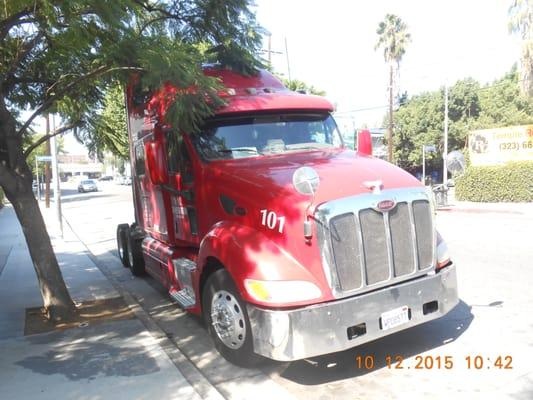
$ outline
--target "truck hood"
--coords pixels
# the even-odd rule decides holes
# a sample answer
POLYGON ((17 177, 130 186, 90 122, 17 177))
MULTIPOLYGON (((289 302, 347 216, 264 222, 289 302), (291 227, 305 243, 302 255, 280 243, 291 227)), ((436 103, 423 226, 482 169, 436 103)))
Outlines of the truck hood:
POLYGON ((421 186, 420 182, 409 173, 385 161, 371 157, 358 155, 353 151, 344 149, 323 151, 312 151, 296 153, 287 153, 269 157, 241 159, 223 162, 223 167, 217 169, 218 181, 223 185, 232 181, 239 186, 242 195, 250 196, 260 202, 270 203, 281 196, 286 200, 297 202, 309 202, 309 196, 299 194, 293 187, 292 180, 294 171, 300 167, 305 166, 314 168, 321 179, 313 202, 315 206, 323 202, 339 198, 366 193, 372 193, 364 182, 380 180, 383 184, 382 190, 407 187, 417 187, 421 186))

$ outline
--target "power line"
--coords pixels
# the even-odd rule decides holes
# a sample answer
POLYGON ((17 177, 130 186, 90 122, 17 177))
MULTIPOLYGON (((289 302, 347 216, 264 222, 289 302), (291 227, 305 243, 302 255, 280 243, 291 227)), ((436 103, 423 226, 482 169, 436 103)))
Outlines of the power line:
MULTIPOLYGON (((381 105, 383 106, 379 106, 363 108, 350 110, 335 112, 336 117, 339 114, 346 114, 364 111, 367 111, 379 109, 383 109, 388 107, 388 105, 381 105)), ((490 89, 492 88, 506 85, 509 82, 500 82, 498 83, 476 89, 475 92, 478 92, 490 89)), ((521 79, 517 81, 515 82, 518 83, 525 81, 527 79, 521 79)), ((342 117, 347 118, 347 117, 342 116, 342 115, 338 117, 342 117)))

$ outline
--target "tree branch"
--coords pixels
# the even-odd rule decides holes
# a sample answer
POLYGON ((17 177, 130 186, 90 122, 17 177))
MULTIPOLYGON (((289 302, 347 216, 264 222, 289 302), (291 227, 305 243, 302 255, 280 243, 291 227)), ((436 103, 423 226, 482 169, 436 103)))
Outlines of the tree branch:
POLYGON ((61 134, 76 127, 81 125, 83 121, 79 120, 77 121, 63 126, 57 129, 53 132, 47 135, 45 135, 40 138, 32 144, 24 151, 23 155, 25 159, 31 154, 31 152, 43 143, 47 141, 53 137, 61 134))
POLYGON ((16 70, 18 65, 22 62, 33 49, 37 43, 43 36, 43 32, 41 31, 35 35, 32 39, 24 43, 21 47, 22 47, 12 62, 9 68, 0 82, 2 83, 6 81, 16 70))
POLYGON ((128 71, 143 71, 143 68, 135 67, 111 67, 104 65, 86 74, 71 82, 55 94, 51 96, 42 103, 27 120, 17 132, 17 135, 21 135, 28 128, 35 118, 52 106, 54 102, 62 97, 75 87, 77 85, 86 80, 108 73, 121 70, 128 71))
POLYGON ((31 13, 31 8, 26 8, 10 16, 5 19, 0 21, 0 41, 2 41, 6 36, 11 28, 22 23, 29 22, 33 22, 30 20, 22 20, 21 18, 26 16, 31 13))
POLYGON ((144 23, 139 31, 139 36, 142 35, 143 31, 147 28, 152 24, 163 20, 165 20, 171 18, 165 15, 163 15, 158 17, 157 17, 150 20, 144 23))

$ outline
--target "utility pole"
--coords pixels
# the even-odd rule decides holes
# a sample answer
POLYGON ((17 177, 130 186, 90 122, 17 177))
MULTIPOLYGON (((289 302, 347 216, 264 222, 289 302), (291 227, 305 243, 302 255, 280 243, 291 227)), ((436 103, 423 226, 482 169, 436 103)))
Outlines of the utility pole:
MULTIPOLYGON (((45 206, 46 208, 50 208, 50 167, 48 162, 45 162, 44 170, 45 178, 45 206)), ((46 117, 46 135, 49 135, 50 131, 50 127, 49 114, 47 113, 45 119, 46 117)), ((47 156, 51 154, 50 144, 50 140, 46 140, 46 148, 47 156)))
POLYGON ((287 39, 285 36, 284 40, 285 44, 285 49, 287 64, 288 73, 288 77, 289 85, 291 82, 291 75, 290 68, 289 55, 288 50, 287 39))
POLYGON ((37 198, 39 202, 41 200, 40 185, 40 179, 39 174, 38 163, 37 156, 35 159, 36 174, 37 186, 37 198))
POLYGON ((444 138, 443 161, 443 184, 446 188, 448 171, 447 166, 448 143, 448 97, 449 99, 448 92, 448 86, 446 82, 445 89, 445 100, 444 123, 444 138))
POLYGON ((388 161, 393 164, 393 145, 392 141, 393 127, 393 65, 394 64, 390 63, 389 90, 389 123, 387 136, 388 152, 388 161))
MULTIPOLYGON (((61 236, 63 238, 62 209, 61 211, 60 185, 60 178, 59 174, 57 154, 56 137, 52 136, 50 139, 51 153, 52 161, 51 159, 53 173, 54 183, 54 200, 56 207, 57 217, 58 219, 61 236)), ((53 127, 55 133, 55 115, 53 115, 53 127)))
POLYGON ((424 144, 422 147, 422 182, 424 186, 426 185, 425 172, 425 150, 426 146, 424 144))

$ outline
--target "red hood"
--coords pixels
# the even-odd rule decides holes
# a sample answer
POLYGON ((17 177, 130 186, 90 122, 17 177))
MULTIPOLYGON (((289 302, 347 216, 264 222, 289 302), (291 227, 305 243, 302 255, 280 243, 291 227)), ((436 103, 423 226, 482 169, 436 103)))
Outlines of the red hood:
POLYGON ((283 195, 296 196, 295 201, 299 197, 303 200, 310 197, 300 195, 293 189, 292 178, 295 169, 304 166, 314 167, 320 178, 320 183, 315 198, 314 205, 330 200, 365 193, 372 192, 363 183, 367 181, 381 180, 383 184, 382 190, 397 188, 421 186, 420 182, 410 174, 399 168, 385 161, 371 157, 361 156, 350 150, 333 151, 329 150, 294 153, 288 153, 278 156, 243 159, 221 163, 220 173, 239 181, 239 187, 249 187, 251 194, 255 192, 264 194, 267 200, 283 195))

